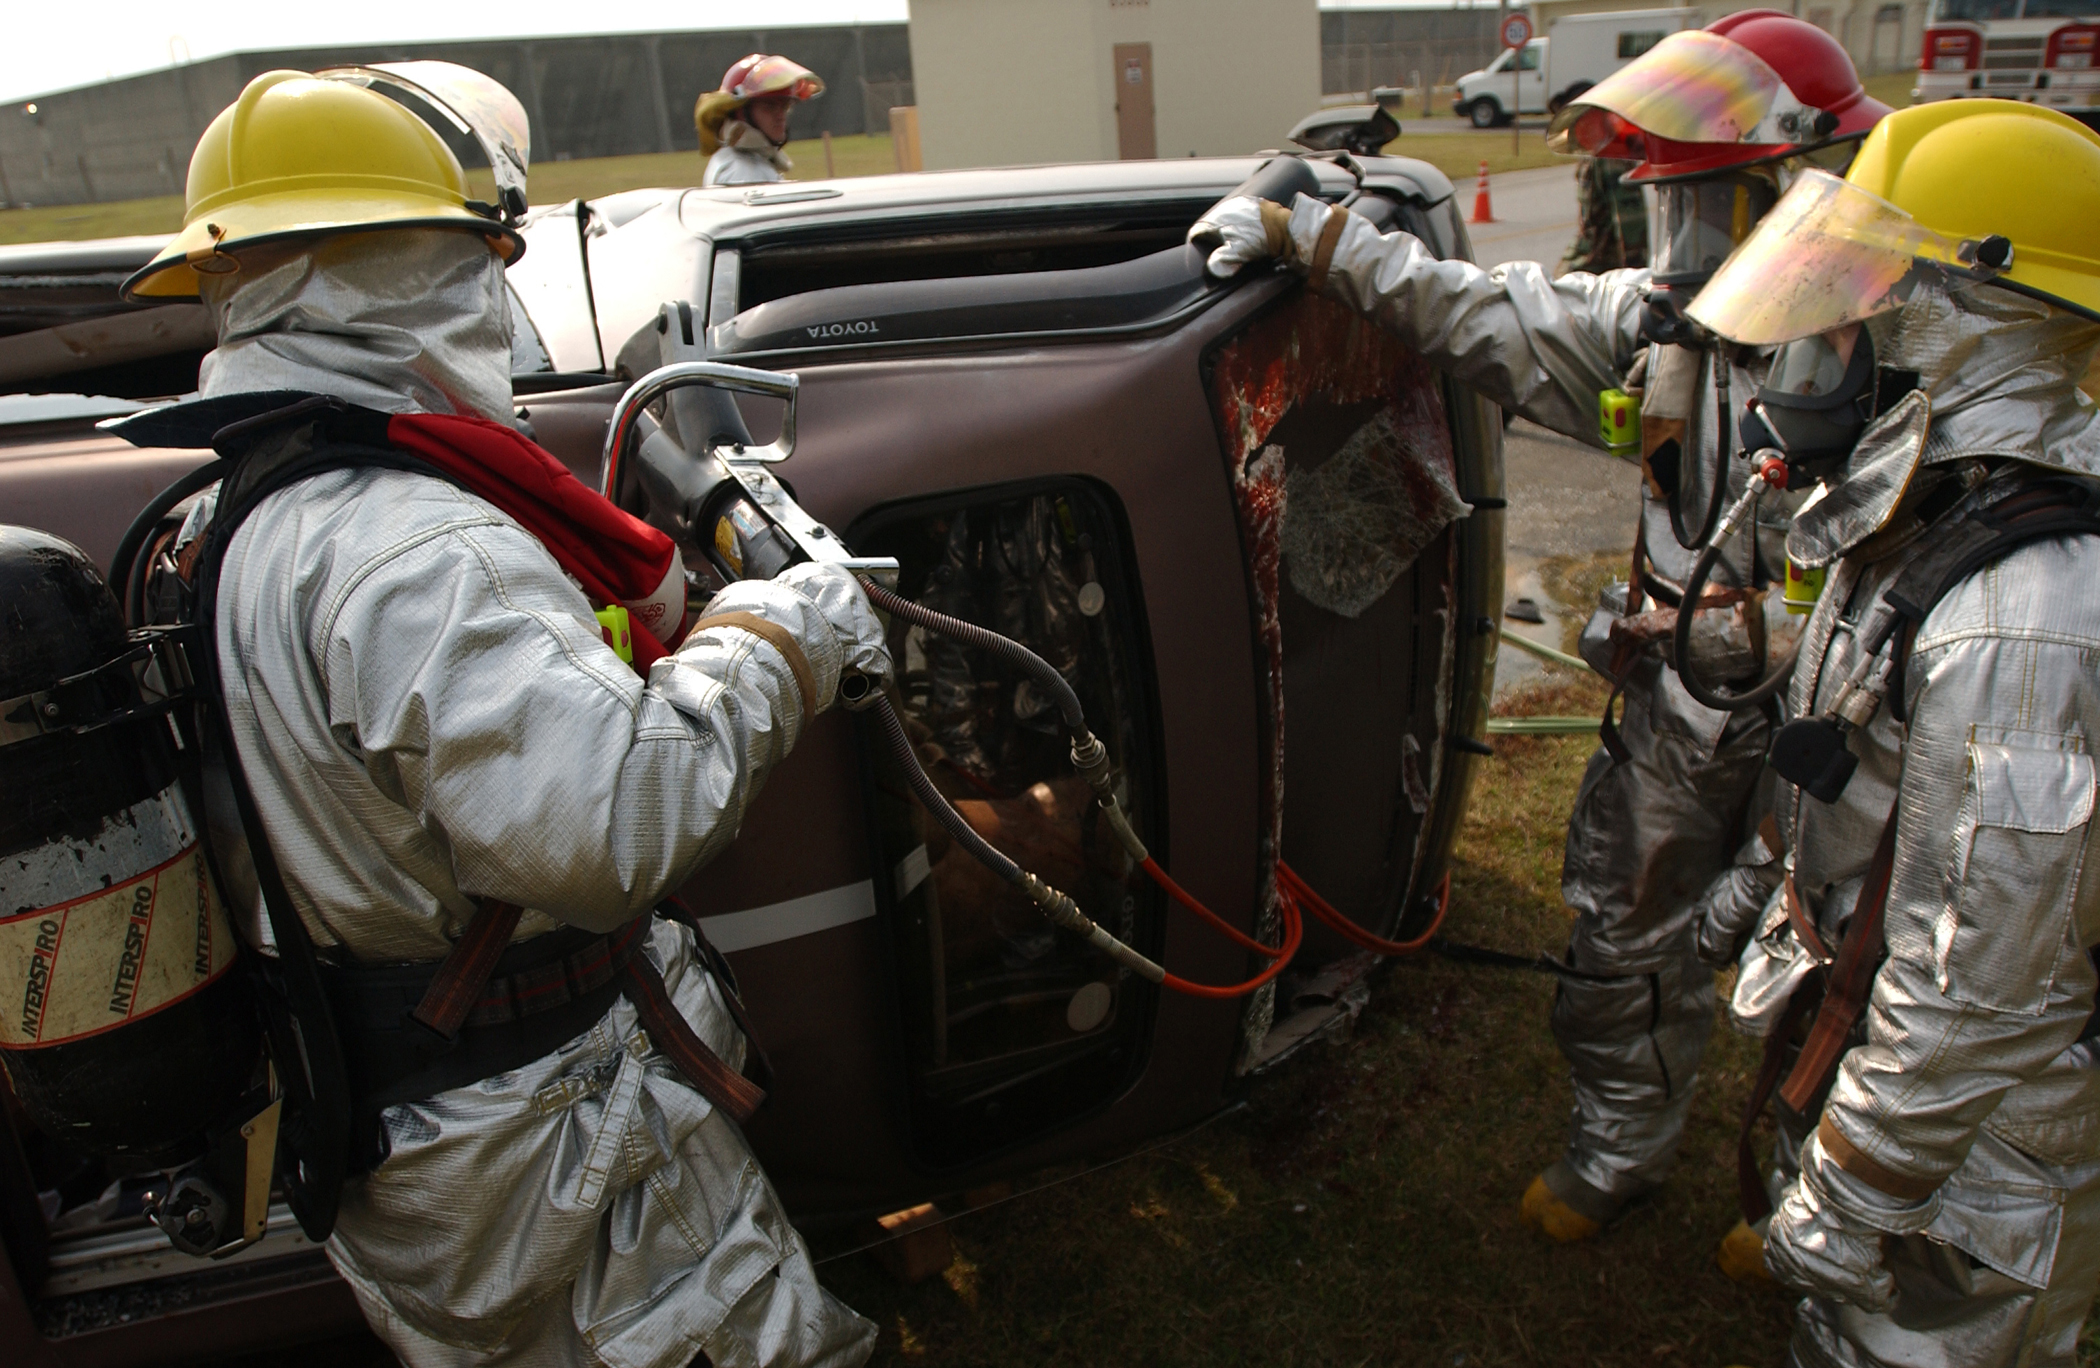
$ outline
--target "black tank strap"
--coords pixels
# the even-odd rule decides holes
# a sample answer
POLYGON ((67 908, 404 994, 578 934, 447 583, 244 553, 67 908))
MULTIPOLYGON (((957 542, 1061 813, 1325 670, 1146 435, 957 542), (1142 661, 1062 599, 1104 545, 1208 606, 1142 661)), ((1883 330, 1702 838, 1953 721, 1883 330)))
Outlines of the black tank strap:
POLYGON ((239 761, 217 656, 217 595, 225 553, 237 529, 264 498, 298 481, 335 469, 380 466, 436 475, 437 471, 384 443, 385 416, 351 408, 339 400, 311 395, 281 409, 236 421, 214 435, 213 444, 231 463, 195 565, 196 647, 191 659, 206 725, 221 755, 278 955, 255 957, 271 1050, 287 1105, 280 1131, 281 1175, 288 1203, 307 1238, 321 1242, 331 1234, 344 1180, 356 1164, 353 1089, 316 947, 295 907, 239 761))
POLYGON ((1944 596, 1966 578, 2033 542, 2064 535, 2100 535, 2100 481, 2066 475, 2052 475, 2037 480, 1994 504, 1975 510, 1933 531, 1935 545, 1904 568, 1882 597, 1906 621, 1894 645, 1888 704, 1897 721, 1908 724, 1905 681, 1908 656, 1917 630, 1944 596))

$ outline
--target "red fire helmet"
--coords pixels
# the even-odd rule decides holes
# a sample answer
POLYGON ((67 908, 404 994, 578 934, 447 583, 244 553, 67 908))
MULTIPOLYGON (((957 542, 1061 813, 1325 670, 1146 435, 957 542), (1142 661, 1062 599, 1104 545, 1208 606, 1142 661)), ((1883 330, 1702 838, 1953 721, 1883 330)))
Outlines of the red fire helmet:
POLYGON ((745 101, 769 95, 784 94, 797 101, 808 99, 824 90, 824 83, 809 70, 785 57, 753 53, 733 64, 724 75, 719 91, 745 101))
POLYGON ((1733 168, 1794 156, 1863 137, 1890 109, 1866 94, 1849 57, 1837 41, 1817 26, 1775 10, 1749 10, 1726 16, 1705 29, 1673 33, 1635 61, 1577 97, 1554 120, 1547 138, 1554 150, 1641 160, 1630 180, 1663 181, 1708 175, 1733 168))

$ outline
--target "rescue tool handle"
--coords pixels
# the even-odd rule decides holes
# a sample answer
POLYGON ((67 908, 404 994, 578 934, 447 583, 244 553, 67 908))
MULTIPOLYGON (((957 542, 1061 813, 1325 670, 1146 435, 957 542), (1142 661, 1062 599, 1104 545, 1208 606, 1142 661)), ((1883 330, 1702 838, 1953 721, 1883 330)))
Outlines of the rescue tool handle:
POLYGON ((621 461, 644 409, 673 389, 699 382, 721 389, 779 399, 785 403, 779 436, 770 444, 734 447, 718 453, 728 462, 772 464, 787 460, 794 452, 799 378, 795 373, 774 372, 707 361, 688 361, 660 367, 635 382, 617 401, 610 421, 603 453, 601 493, 608 498, 616 498, 621 461))

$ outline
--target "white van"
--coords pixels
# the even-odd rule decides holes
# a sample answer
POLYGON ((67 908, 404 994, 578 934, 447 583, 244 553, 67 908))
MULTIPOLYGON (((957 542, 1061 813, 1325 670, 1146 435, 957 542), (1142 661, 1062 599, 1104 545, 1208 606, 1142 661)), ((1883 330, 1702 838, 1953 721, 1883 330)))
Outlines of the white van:
POLYGON ((1508 122, 1513 99, 1517 112, 1525 115, 1544 114, 1553 95, 1576 92, 1603 79, 1647 51, 1669 34, 1694 25, 1694 11, 1687 7, 1578 14, 1554 19, 1549 36, 1532 39, 1523 49, 1506 49, 1487 67, 1460 77, 1454 100, 1454 111, 1480 129, 1508 122))

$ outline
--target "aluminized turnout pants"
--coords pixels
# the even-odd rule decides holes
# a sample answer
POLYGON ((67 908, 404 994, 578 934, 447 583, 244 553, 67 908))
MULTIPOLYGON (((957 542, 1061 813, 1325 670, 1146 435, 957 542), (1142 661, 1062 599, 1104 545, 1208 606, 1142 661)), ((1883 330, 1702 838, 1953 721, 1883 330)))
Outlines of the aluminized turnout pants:
POLYGON ((1567 958, 1580 973, 1623 976, 1607 980, 1563 979, 1550 1018, 1555 1039, 1570 1065, 1574 1102, 1566 1151, 1546 1180, 1559 1199, 1599 1224, 1668 1177, 1689 1108, 1716 1003, 1712 972, 1696 954, 1694 910, 1699 893, 1727 866, 1737 848, 1769 742, 1771 723, 1763 711, 1721 715, 1694 703, 1659 659, 1636 666, 1636 687, 1629 689, 1619 730, 1629 755, 1617 760, 1601 746, 1589 762, 1570 821, 1563 870, 1562 894, 1577 918, 1567 958))

